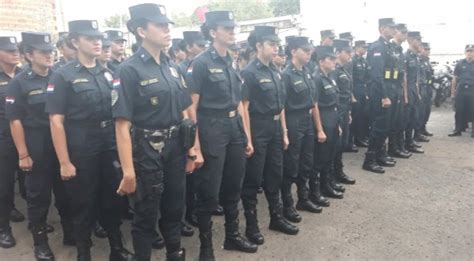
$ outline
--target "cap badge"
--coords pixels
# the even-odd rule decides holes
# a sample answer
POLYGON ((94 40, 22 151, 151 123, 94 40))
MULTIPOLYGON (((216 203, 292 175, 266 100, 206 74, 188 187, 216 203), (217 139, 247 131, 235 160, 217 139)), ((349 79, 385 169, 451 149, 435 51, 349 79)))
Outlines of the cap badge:
POLYGON ((166 15, 166 11, 165 7, 161 6, 158 8, 160 9, 160 13, 164 16, 166 15))
POLYGON ((98 28, 97 23, 96 21, 92 21, 92 25, 91 23, 93 29, 97 29, 98 28))
POLYGON ((14 44, 15 42, 16 44, 16 39, 14 37, 10 37, 10 43, 14 44))
POLYGON ((44 42, 47 43, 51 42, 50 41, 49 36, 45 36, 44 38, 44 42))
POLYGON ((228 16, 229 20, 233 20, 234 18, 234 16, 232 12, 231 13, 230 11, 228 16))

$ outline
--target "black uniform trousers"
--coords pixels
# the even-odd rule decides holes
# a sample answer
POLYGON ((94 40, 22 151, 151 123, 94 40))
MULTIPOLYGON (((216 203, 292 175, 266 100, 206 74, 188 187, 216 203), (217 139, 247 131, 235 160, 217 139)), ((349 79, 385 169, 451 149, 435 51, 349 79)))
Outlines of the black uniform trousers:
POLYGON ((415 90, 408 90, 408 103, 406 108, 407 110, 407 123, 405 133, 405 141, 407 145, 413 143, 414 136, 415 132, 419 127, 420 117, 421 103, 420 99, 415 90))
POLYGON ((198 119, 199 135, 201 148, 204 158, 204 165, 193 174, 196 187, 197 198, 196 207, 196 214, 198 219, 200 232, 203 233, 210 232, 211 212, 215 210, 219 203, 223 207, 225 215, 225 223, 226 233, 232 234, 238 231, 238 205, 240 198, 243 180, 245 173, 246 158, 245 153, 247 144, 247 140, 241 116, 229 117, 228 113, 218 114, 220 113, 213 114, 198 112, 198 119))
POLYGON ((293 181, 297 186, 298 200, 307 200, 309 195, 308 181, 311 176, 318 174, 313 171, 313 164, 314 142, 315 136, 314 131, 314 127, 311 115, 308 110, 304 109, 303 110, 293 111, 286 111, 286 120, 288 132, 289 144, 289 149, 283 153, 283 177, 281 191, 284 208, 292 207, 294 203, 291 192, 291 188, 293 181))
POLYGON ((357 102, 352 105, 352 122, 351 127, 355 140, 364 140, 368 137, 369 131, 369 108, 370 104, 365 94, 365 86, 360 86, 354 85, 354 97, 356 98, 357 102))
POLYGON ((425 95, 422 97, 423 107, 422 125, 422 129, 426 129, 426 125, 429 120, 431 112, 431 109, 433 101, 433 89, 431 85, 426 85, 423 87, 425 90, 425 95))
POLYGON ((17 152, 10 134, 10 129, 5 126, 0 126, 0 229, 10 229, 9 223, 10 217, 10 213, 13 207, 14 197, 14 193, 15 173, 17 169, 18 163, 18 157, 17 152))
POLYGON ((394 91, 393 100, 391 99, 390 119, 391 119, 390 125, 389 136, 389 150, 393 150, 399 147, 400 140, 406 127, 405 117, 405 105, 403 92, 403 88, 400 83, 395 83, 394 87, 394 91))
MULTIPOLYGON (((333 172, 334 160, 336 153, 336 146, 339 139, 339 116, 336 107, 320 107, 320 116, 323 129, 326 136, 326 141, 323 143, 319 143, 315 138, 314 145, 314 171, 317 175, 319 172, 321 184, 328 184, 333 178, 333 172)), ((310 179, 310 183, 313 184, 317 183, 317 176, 314 176, 310 179)))
POLYGON ((343 166, 343 153, 346 147, 348 146, 349 142, 348 138, 350 126, 349 119, 351 104, 342 106, 339 106, 338 114, 340 126, 342 133, 337 139, 336 146, 336 153, 334 159, 334 168, 337 170, 342 170, 343 166))
POLYGON ((32 227, 39 226, 45 226, 48 212, 51 201, 51 191, 53 191, 55 196, 55 205, 61 218, 63 224, 71 222, 70 207, 70 198, 66 191, 60 175, 60 170, 58 161, 52 141, 49 128, 37 128, 25 127, 25 135, 26 143, 30 157, 33 161, 33 167, 31 171, 25 172, 25 183, 27 200, 29 225, 32 227))
POLYGON ((455 101, 455 118, 456 130, 464 130, 468 122, 474 122, 474 85, 470 86, 464 86, 458 85, 456 92, 455 101))
POLYGON ((135 213, 132 223, 132 237, 136 257, 138 261, 148 261, 151 257, 152 243, 156 236, 155 232, 158 216, 160 216, 159 227, 165 241, 166 247, 169 253, 177 251, 181 248, 181 237, 182 219, 184 212, 186 183, 185 164, 186 159, 183 145, 179 137, 172 137, 164 141, 164 147, 161 152, 157 151, 151 146, 146 138, 142 135, 135 133, 133 141, 133 152, 134 164, 137 182, 137 190, 136 194, 140 193, 140 197, 132 196, 130 201, 135 213))
POLYGON ((257 191, 263 180, 263 188, 268 202, 270 213, 279 212, 282 208, 280 201, 280 189, 283 172, 283 149, 281 123, 280 120, 274 120, 273 115, 266 116, 251 116, 250 119, 252 131, 252 137, 254 149, 254 154, 247 160, 246 171, 241 194, 242 202, 245 210, 255 210, 257 205, 257 191))
POLYGON ((73 229, 77 248, 85 248, 90 247, 90 236, 93 229, 98 218, 100 223, 110 236, 120 232, 119 228, 121 224, 121 211, 124 201, 116 192, 122 178, 121 174, 119 174, 113 164, 118 161, 118 157, 115 145, 115 138, 111 129, 114 128, 112 124, 104 128, 99 127, 99 124, 81 125, 83 123, 69 124, 66 121, 65 126, 68 143, 68 149, 71 162, 76 167, 76 176, 70 180, 64 181, 65 188, 71 200, 71 213, 73 221, 73 229))
POLYGON ((396 106, 393 105, 393 101, 397 100, 396 87, 394 83, 385 82, 386 88, 387 96, 392 103, 391 107, 384 108, 382 105, 382 100, 383 98, 378 91, 375 86, 372 88, 372 92, 370 97, 372 117, 372 122, 370 135, 369 140, 369 145, 368 152, 375 152, 377 158, 382 158, 385 154, 384 147, 386 139, 390 132, 392 117, 394 113, 396 106))

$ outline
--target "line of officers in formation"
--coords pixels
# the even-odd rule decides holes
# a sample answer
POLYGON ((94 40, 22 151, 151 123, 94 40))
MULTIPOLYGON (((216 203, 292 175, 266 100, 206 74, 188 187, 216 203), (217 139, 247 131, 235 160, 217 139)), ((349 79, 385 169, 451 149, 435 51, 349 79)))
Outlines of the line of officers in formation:
MULTIPOLYGON (((395 24, 392 18, 379 19, 380 38, 370 45, 358 40, 352 48, 352 34, 344 33, 338 40, 332 30, 321 31, 322 44, 314 47, 307 37, 287 36, 284 49, 274 27, 258 25, 250 34, 246 48, 238 52, 234 48, 236 22, 231 11, 209 11, 200 31, 185 32, 183 40, 166 51, 171 42, 169 23, 165 7, 157 4, 139 4, 129 8, 131 18, 126 25, 137 41, 134 55, 123 61, 123 34, 119 31, 100 32, 96 21, 80 20, 69 22, 69 33, 57 44, 63 56, 54 66, 53 47, 49 33, 22 32, 21 51, 27 61, 21 70, 17 65, 19 61, 18 46, 15 37, 0 37, 0 93, 3 101, 0 110, 0 197, 0 247, 7 248, 16 245, 8 219, 12 210, 14 177, 17 169, 24 174, 29 227, 33 237, 36 260, 55 260, 47 239, 48 226, 46 222, 52 191, 55 195, 55 204, 61 218, 64 245, 77 246, 77 260, 91 260, 91 234, 97 223, 105 230, 110 244, 110 260, 151 260, 152 248, 161 242, 156 229, 157 223, 164 240, 167 260, 185 260, 185 251, 181 244, 181 235, 192 235, 192 230, 183 220, 199 228, 200 249, 199 260, 214 260, 211 214, 216 213, 225 215, 225 234, 224 249, 253 253, 264 243, 257 216, 257 193, 262 187, 268 203, 270 218, 269 229, 291 235, 299 233, 296 223, 303 221, 298 211, 319 213, 331 204, 326 197, 343 199, 345 188, 342 184, 355 184, 355 180, 344 173, 342 156, 344 151, 356 151, 358 147, 368 147, 363 168, 376 173, 384 173, 384 167, 395 167, 394 157, 409 158, 412 153, 424 153, 418 142, 426 142, 431 134, 426 130, 431 104, 431 69, 429 61, 429 44, 422 44, 420 32, 409 32, 405 24, 395 24), (132 235, 134 254, 124 248, 120 230, 122 211, 129 206, 133 210, 132 235), (245 237, 239 233, 238 205, 241 200, 243 204, 246 222, 245 237), (400 45, 408 39, 409 49, 405 53, 400 45), (294 183, 297 189, 296 204, 291 191, 294 183)), ((461 87, 472 74, 472 59, 456 72, 461 87)))

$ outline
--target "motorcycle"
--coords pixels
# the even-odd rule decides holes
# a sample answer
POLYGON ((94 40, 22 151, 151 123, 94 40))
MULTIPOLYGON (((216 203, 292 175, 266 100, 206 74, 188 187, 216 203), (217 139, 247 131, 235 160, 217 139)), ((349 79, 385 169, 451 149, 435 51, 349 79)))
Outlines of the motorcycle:
POLYGON ((451 85, 453 77, 452 70, 450 66, 446 64, 439 64, 434 67, 433 83, 433 87, 435 91, 434 105, 439 108, 451 95, 451 85))

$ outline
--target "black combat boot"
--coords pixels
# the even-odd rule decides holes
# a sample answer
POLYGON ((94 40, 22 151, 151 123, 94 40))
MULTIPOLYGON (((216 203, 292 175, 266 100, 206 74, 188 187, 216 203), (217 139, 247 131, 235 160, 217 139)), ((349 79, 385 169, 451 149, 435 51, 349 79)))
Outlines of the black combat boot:
POLYGON ((13 236, 11 229, 8 225, 4 225, 6 226, 0 227, 0 247, 3 248, 7 249, 8 248, 14 247, 16 244, 15 238, 13 236))
POLYGON ((235 220, 229 224, 226 223, 225 227, 226 233, 225 239, 223 247, 226 250, 234 250, 242 252, 251 253, 256 253, 258 249, 258 246, 241 236, 238 230, 239 222, 237 218, 236 220, 235 220))
POLYGON ((309 185, 310 189, 309 198, 314 204, 325 207, 329 207, 330 205, 330 203, 328 199, 323 196, 322 196, 320 188, 319 176, 318 178, 314 180, 310 180, 309 185))
POLYGON ((97 222, 94 229, 94 235, 98 238, 107 238, 107 233, 103 227, 97 222))
POLYGON ((135 257, 133 253, 129 252, 123 245, 121 232, 119 231, 114 231, 112 232, 108 232, 108 236, 110 248, 111 251, 109 256, 109 260, 112 261, 134 261, 135 257))
POLYGON ((76 244, 75 240, 73 236, 73 225, 71 220, 61 220, 61 222, 63 233, 63 245, 66 246, 75 246, 76 244))
POLYGON ((324 196, 332 198, 341 199, 343 198, 343 193, 337 191, 332 187, 331 182, 332 176, 331 172, 332 170, 332 166, 327 166, 321 170, 321 192, 324 196))
POLYGON ((185 250, 183 247, 181 250, 171 253, 167 253, 166 256, 166 261, 185 261, 185 250))
POLYGON ((262 245, 264 242, 264 238, 259 229, 256 209, 248 209, 250 210, 245 210, 244 214, 246 219, 246 230, 245 234, 248 239, 252 242, 258 245, 262 245))
POLYGON ((42 225, 33 225, 31 228, 31 232, 33 237, 34 247, 34 254, 37 261, 51 261, 55 260, 54 255, 49 246, 48 241, 47 233, 45 224, 40 224, 42 225))
POLYGON ((298 201, 296 205, 296 209, 300 211, 306 211, 312 213, 321 213, 323 208, 317 205, 316 205, 309 200, 309 190, 306 184, 298 184, 298 201))
POLYGON ((153 249, 158 249, 156 250, 163 249, 165 247, 165 243, 163 238, 155 231, 155 238, 153 239, 152 246, 153 249))
POLYGON ((186 224, 183 220, 182 222, 181 235, 184 237, 192 237, 194 234, 194 229, 186 224))
POLYGON ((283 211, 286 219, 292 222, 297 223, 301 222, 302 218, 298 213, 294 207, 294 203, 293 198, 291 192, 291 187, 292 183, 287 180, 284 179, 281 186, 281 192, 284 209, 283 211))
POLYGON ((212 213, 213 216, 223 216, 224 214, 224 210, 222 206, 218 205, 214 211, 212 213))
POLYGON ((22 222, 26 219, 25 218, 24 214, 19 211, 19 210, 15 208, 17 207, 13 207, 13 208, 10 213, 10 221, 15 223, 22 222))
MULTIPOLYGON (((356 180, 347 175, 343 170, 343 166, 340 164, 337 165, 339 166, 335 166, 335 171, 334 173, 336 181, 337 181, 344 184, 352 185, 356 183, 356 180)), ((340 191, 343 192, 345 191, 340 191)))
POLYGON ((270 208, 270 215, 271 217, 269 227, 270 230, 278 231, 289 235, 296 235, 299 231, 298 227, 294 225, 287 220, 283 217, 282 208, 281 204, 274 208, 276 209, 271 210, 270 208))
POLYGON ((208 226, 209 227, 204 230, 206 231, 202 231, 202 226, 199 227, 201 228, 199 237, 200 239, 200 246, 199 261, 215 261, 214 252, 213 253, 212 234, 211 229, 212 225, 211 221, 208 226))
POLYGON ((376 159, 376 153, 372 151, 367 151, 365 157, 365 158, 362 169, 363 168, 365 170, 380 174, 381 174, 385 173, 385 170, 381 166, 377 164, 376 159))

